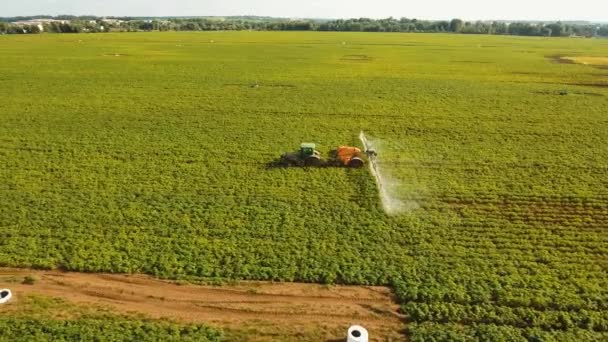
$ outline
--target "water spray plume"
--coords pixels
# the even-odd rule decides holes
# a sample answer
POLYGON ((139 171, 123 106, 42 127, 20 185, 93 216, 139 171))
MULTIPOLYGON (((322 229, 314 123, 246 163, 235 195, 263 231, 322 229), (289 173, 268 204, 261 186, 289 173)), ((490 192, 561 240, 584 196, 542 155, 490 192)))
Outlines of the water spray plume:
POLYGON ((394 197, 395 190, 398 188, 398 183, 387 177, 381 173, 381 169, 377 155, 381 146, 376 141, 368 139, 365 135, 363 131, 361 131, 359 137, 367 153, 373 151, 373 153, 368 153, 369 157, 369 165, 370 171, 374 178, 377 186, 379 195, 383 209, 387 215, 394 215, 416 209, 420 206, 416 202, 410 201, 404 202, 394 197))

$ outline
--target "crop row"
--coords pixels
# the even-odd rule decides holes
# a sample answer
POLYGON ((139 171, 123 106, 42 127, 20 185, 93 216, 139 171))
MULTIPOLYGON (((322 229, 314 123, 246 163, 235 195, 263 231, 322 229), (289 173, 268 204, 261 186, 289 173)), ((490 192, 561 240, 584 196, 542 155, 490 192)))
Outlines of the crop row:
POLYGON ((81 318, 77 320, 62 320, 22 317, 0 317, 0 340, 7 341, 177 341, 218 342, 223 340, 223 335, 218 331, 201 325, 181 326, 176 324, 153 321, 144 321, 131 318, 114 318, 110 317, 92 318, 81 318))
MULTIPOLYGON (((606 102, 604 96, 539 96, 538 91, 553 92, 576 78, 591 84, 602 78, 583 72, 585 66, 563 66, 546 62, 544 55, 581 50, 602 56, 606 48, 600 42, 577 40, 528 41, 499 37, 473 37, 322 34, 296 33, 264 34, 237 32, 212 37, 223 44, 199 44, 211 40, 199 34, 108 35, 102 42, 94 37, 7 37, 0 46, 0 84, 4 85, 0 107, 0 260, 0 265, 94 272, 146 273, 171 279, 216 278, 380 285, 392 285, 399 303, 424 323, 411 322, 411 340, 451 339, 520 340, 525 339, 602 340, 594 325, 582 330, 579 312, 601 313, 608 310, 606 236, 608 197, 606 185, 606 102), (380 162, 397 199, 408 199, 421 206, 392 216, 384 214, 369 170, 277 168, 269 167, 280 154, 297 148, 301 142, 315 142, 322 153, 340 144, 360 144, 356 136, 363 130, 378 141, 380 162), (517 324, 528 312, 550 326, 562 329, 555 311, 576 322, 570 330, 552 330, 480 323, 504 311, 506 324, 517 324), (373 57, 369 62, 347 65, 336 59, 353 51, 373 57), (526 83, 512 71, 550 77, 553 83, 526 83), (115 59, 101 55, 109 52, 123 55, 115 59), (74 49, 59 49, 81 39, 74 49), (484 65, 455 60, 490 62, 484 65)), ((605 321, 590 314, 594 323, 605 321)))
POLYGON ((527 288, 506 287, 498 288, 486 288, 483 284, 446 286, 445 289, 439 289, 437 284, 424 285, 416 284, 405 290, 397 289, 398 294, 403 303, 414 305, 414 303, 433 305, 441 303, 459 305, 478 305, 501 306, 516 309, 554 310, 568 312, 576 312, 582 310, 607 310, 607 305, 601 300, 607 293, 598 292, 579 295, 575 297, 566 291, 552 293, 549 289, 545 290, 531 290, 527 288))
POLYGON ((586 238, 589 236, 588 240, 593 241, 597 239, 606 239, 603 235, 604 229, 596 227, 591 227, 583 229, 579 227, 566 227, 558 225, 550 225, 534 224, 519 222, 510 222, 504 218, 496 218, 488 217, 486 221, 476 215, 462 220, 458 224, 460 230, 473 233, 478 232, 488 232, 488 234, 495 234, 507 236, 518 236, 520 237, 529 235, 533 238, 545 235, 545 237, 550 235, 579 238, 586 238))
POLYGON ((503 325, 508 325, 520 328, 540 328, 544 330, 567 330, 576 328, 608 333, 608 318, 603 311, 591 311, 583 309, 578 311, 561 311, 545 310, 541 311, 531 308, 518 307, 514 308, 491 304, 463 305, 451 303, 435 303, 431 304, 411 302, 403 306, 404 311, 408 313, 410 319, 417 322, 458 323, 469 325, 475 323, 503 325))
POLYGON ((507 265, 511 262, 519 264, 530 263, 560 265, 579 265, 583 266, 593 261, 600 266, 605 266, 606 262, 601 257, 606 254, 600 251, 591 253, 587 252, 567 251, 556 250, 551 248, 535 248, 531 246, 512 248, 502 248, 498 249, 485 246, 473 245, 457 241, 448 245, 452 248, 422 251, 414 251, 409 253, 414 256, 427 256, 448 259, 452 259, 459 258, 460 262, 478 260, 483 260, 482 256, 490 260, 503 262, 507 265), (601 259, 598 260, 593 258, 594 256, 601 259))
POLYGON ((469 341, 543 341, 551 342, 566 341, 604 341, 608 339, 608 333, 591 331, 586 329, 577 329, 545 331, 539 328, 517 328, 517 327, 492 324, 481 324, 477 323, 470 325, 465 325, 458 323, 449 323, 445 324, 432 322, 408 324, 409 340, 415 342, 424 342, 431 341, 435 342, 446 341, 464 342, 469 341))
POLYGON ((527 240, 517 240, 513 241, 487 238, 481 242, 466 238, 449 245, 456 247, 462 247, 471 251, 471 254, 478 253, 490 253, 490 251, 500 251, 501 254, 510 253, 513 255, 533 255, 545 254, 545 258, 561 259, 556 261, 563 263, 581 263, 581 258, 590 257, 594 255, 601 256, 608 255, 608 248, 604 246, 599 246, 589 243, 588 246, 568 245, 560 242, 558 239, 540 242, 531 239, 527 240), (532 241, 534 245, 527 245, 532 241))

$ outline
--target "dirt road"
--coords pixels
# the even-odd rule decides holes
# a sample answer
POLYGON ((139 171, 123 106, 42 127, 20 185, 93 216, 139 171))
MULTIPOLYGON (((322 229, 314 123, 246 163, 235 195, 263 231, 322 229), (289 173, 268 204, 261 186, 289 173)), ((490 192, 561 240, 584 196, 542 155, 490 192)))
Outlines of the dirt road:
POLYGON ((383 287, 339 286, 328 286, 313 284, 256 282, 240 282, 235 285, 212 286, 184 285, 140 275, 94 274, 0 268, 0 288, 6 287, 12 289, 14 298, 11 305, 19 305, 19 297, 33 294, 61 298, 73 303, 111 307, 114 312, 143 314, 153 318, 169 318, 177 321, 202 323, 225 328, 233 336, 250 341, 343 341, 347 328, 352 324, 360 324, 369 329, 372 341, 402 341, 403 317, 397 312, 398 306, 393 300, 390 290, 383 287), (37 279, 32 286, 13 281, 29 275, 37 279))

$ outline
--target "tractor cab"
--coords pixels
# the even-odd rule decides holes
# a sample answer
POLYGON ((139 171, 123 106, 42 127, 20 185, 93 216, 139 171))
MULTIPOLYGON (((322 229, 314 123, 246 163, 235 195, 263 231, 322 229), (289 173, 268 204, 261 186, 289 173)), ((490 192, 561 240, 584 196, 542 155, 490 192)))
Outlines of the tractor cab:
POLYGON ((313 143, 302 143, 300 147, 300 153, 302 158, 305 158, 314 155, 316 150, 316 145, 313 143))

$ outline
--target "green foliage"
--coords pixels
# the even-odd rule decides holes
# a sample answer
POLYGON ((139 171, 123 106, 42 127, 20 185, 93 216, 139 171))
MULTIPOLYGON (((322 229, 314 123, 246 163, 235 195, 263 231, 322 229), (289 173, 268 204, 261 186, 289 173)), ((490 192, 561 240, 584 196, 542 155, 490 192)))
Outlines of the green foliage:
POLYGON ((173 323, 167 323, 155 321, 148 321, 125 318, 84 318, 73 320, 33 319, 20 317, 0 317, 0 340, 13 341, 206 341, 213 342, 222 340, 222 335, 217 331, 200 325, 180 326, 173 323))
POLYGON ((40 33, 38 26, 17 23, 22 20, 53 19, 59 22, 43 23, 43 31, 57 33, 104 32, 113 31, 131 32, 138 31, 217 31, 240 30, 277 31, 328 31, 361 32, 446 32, 474 34, 492 34, 530 36, 568 36, 573 35, 589 37, 598 36, 607 36, 608 25, 600 25, 584 22, 572 22, 568 23, 556 22, 492 22, 486 21, 466 22, 460 19, 454 19, 450 21, 424 20, 404 18, 396 19, 391 17, 383 19, 359 18, 331 20, 309 19, 292 19, 261 17, 199 17, 187 18, 155 17, 145 18, 139 17, 103 18, 87 16, 59 16, 55 17, 43 16, 30 17, 0 18, 0 33, 40 33))
POLYGON ((431 323, 415 324, 409 325, 410 341, 418 342, 427 341, 486 341, 490 342, 525 341, 605 341, 608 337, 608 333, 600 333, 582 329, 571 329, 565 330, 545 331, 538 329, 523 329, 507 326, 502 326, 491 324, 476 324, 472 326, 465 326, 458 324, 443 324, 431 323))
POLYGON ((25 276, 22 282, 22 284, 30 285, 34 285, 36 281, 36 280, 33 276, 29 275, 25 276))
POLYGON ((604 71, 586 65, 558 64, 546 56, 608 55, 607 41, 493 36, 279 32, 167 32, 134 34, 0 36, 0 83, 3 87, 0 104, 0 265, 93 272, 140 272, 177 279, 192 277, 392 285, 411 324, 412 340, 512 339, 599 340, 606 334, 608 226, 607 102, 604 71), (392 217, 382 212, 374 182, 367 170, 267 168, 269 162, 305 141, 314 141, 323 153, 340 144, 356 144, 360 129, 381 140, 380 159, 398 200, 415 202, 421 207, 392 217), (568 96, 558 95, 566 87, 568 96))
POLYGON ((464 22, 460 19, 453 19, 450 23, 450 31, 455 32, 461 32, 463 28, 464 24, 464 22))
POLYGON ((186 324, 170 321, 146 319, 141 316, 121 316, 114 314, 112 308, 92 305, 79 305, 57 298, 41 296, 23 295, 19 299, 18 305, 10 306, 8 313, 4 312, 0 319, 0 341, 210 341, 224 341, 222 331, 201 325, 195 324, 186 324))

